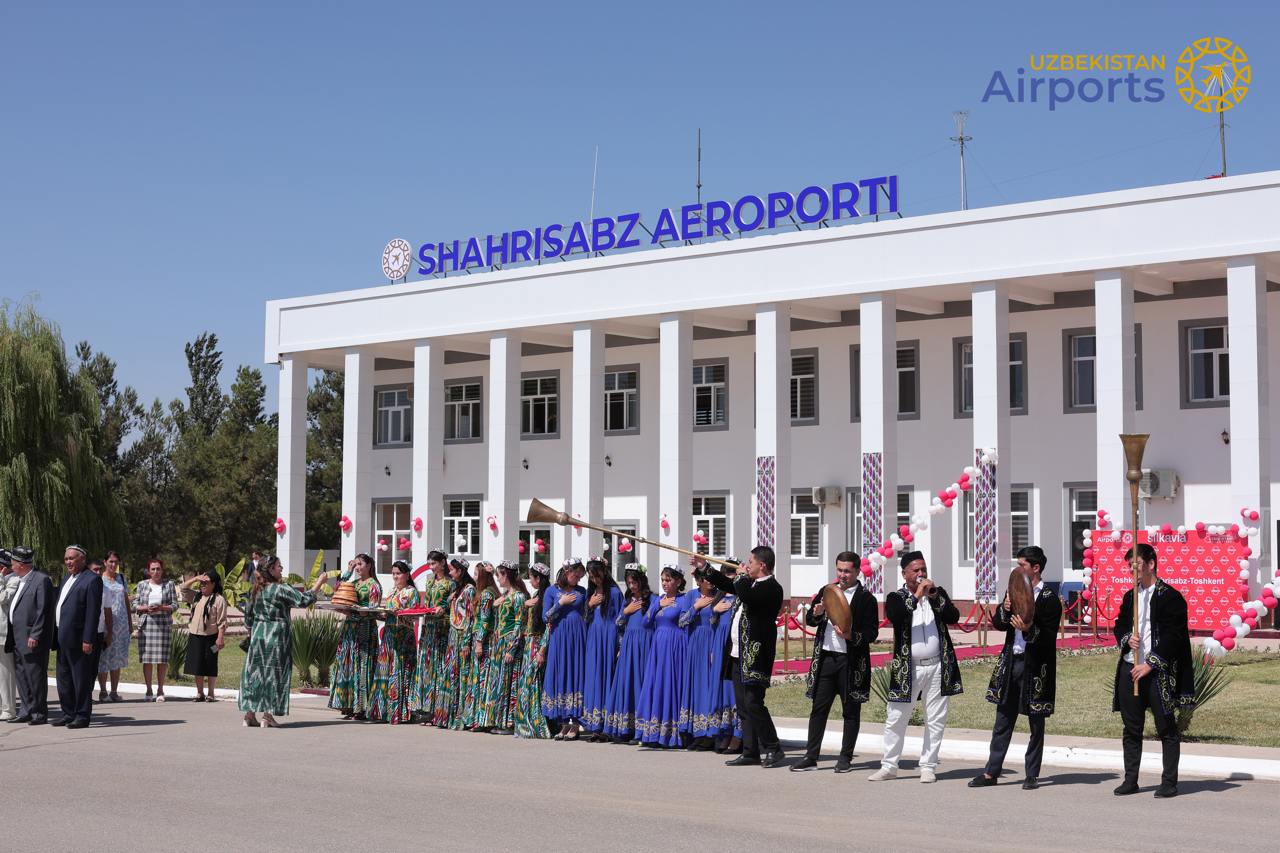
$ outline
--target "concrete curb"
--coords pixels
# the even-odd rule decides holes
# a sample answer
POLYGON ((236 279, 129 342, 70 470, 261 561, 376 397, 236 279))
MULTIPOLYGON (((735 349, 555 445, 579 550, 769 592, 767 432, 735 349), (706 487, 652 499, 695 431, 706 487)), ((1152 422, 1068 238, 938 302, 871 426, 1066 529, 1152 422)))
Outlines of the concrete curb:
MULTIPOLYGON (((1179 776, 1214 780, 1255 780, 1280 781, 1280 760, 1189 753, 1183 750, 1179 763, 1179 776)), ((1123 771, 1123 756, 1121 750, 1045 745, 1042 765, 1063 768, 1123 771)), ((989 754, 989 742, 943 737, 939 759, 985 763, 989 754)), ((883 754, 883 736, 862 732, 857 741, 859 755, 864 759, 873 758, 883 754)), ((1004 765, 1006 769, 1020 775, 1025 755, 1025 742, 1010 744, 1004 765)), ((778 727, 778 735, 784 745, 803 747, 807 738, 807 730, 793 727, 778 727)), ((1163 763, 1160 752, 1143 751, 1141 773, 1159 775, 1163 763)), ((841 733, 828 730, 821 745, 824 752, 830 754, 838 753, 841 745, 841 733)), ((922 737, 910 736, 905 737, 903 755, 918 758, 922 747, 922 737)))

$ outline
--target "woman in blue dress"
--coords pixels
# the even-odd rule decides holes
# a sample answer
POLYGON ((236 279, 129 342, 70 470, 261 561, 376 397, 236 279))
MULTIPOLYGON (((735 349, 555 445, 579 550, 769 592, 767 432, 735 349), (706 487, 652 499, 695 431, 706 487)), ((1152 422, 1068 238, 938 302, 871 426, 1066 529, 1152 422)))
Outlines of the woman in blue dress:
POLYGON ((546 626, 546 665, 542 703, 543 714, 548 722, 560 726, 554 740, 577 740, 579 733, 579 721, 582 715, 586 632, 584 617, 586 591, 577 585, 585 573, 581 560, 573 559, 565 562, 557 574, 556 585, 544 595, 544 619, 546 626))
POLYGON ((663 595, 652 600, 645 621, 654 627, 654 636, 646 664, 643 685, 637 705, 636 727, 641 747, 678 747, 682 743, 679 730, 680 696, 685 671, 688 640, 688 630, 679 624, 680 617, 692 604, 692 594, 682 594, 686 583, 683 570, 676 566, 665 566, 661 574, 663 595))
POLYGON ((606 703, 604 734, 616 743, 638 744, 636 729, 636 710, 638 698, 642 688, 646 662, 652 641, 653 629, 647 622, 647 613, 652 597, 648 581, 647 571, 643 565, 632 563, 626 566, 625 575, 627 590, 622 610, 616 621, 618 631, 621 635, 620 647, 606 703))
MULTIPOLYGON (((716 735, 716 752, 722 754, 735 754, 741 752, 742 744, 741 724, 736 712, 736 703, 732 681, 725 669, 726 657, 736 595, 725 595, 712 608, 711 620, 714 632, 712 647, 712 672, 719 681, 720 692, 716 710, 719 730, 716 735)), ((724 566, 720 569, 731 577, 737 574, 735 566, 724 566)))
POLYGON ((685 671, 680 697, 679 729, 691 750, 708 751, 714 748, 714 740, 721 730, 718 709, 722 701, 722 682, 720 669, 713 670, 714 656, 715 629, 712 623, 713 609, 723 595, 705 577, 705 572, 715 571, 710 566, 693 572, 698 584, 697 595, 680 620, 680 624, 690 629, 685 671))
POLYGON ((582 727, 587 732, 587 742, 603 742, 609 740, 604 731, 607 711, 606 706, 618 648, 618 632, 616 621, 624 606, 622 593, 612 576, 608 563, 598 559, 592 559, 587 562, 588 592, 586 609, 587 632, 583 696, 582 727))

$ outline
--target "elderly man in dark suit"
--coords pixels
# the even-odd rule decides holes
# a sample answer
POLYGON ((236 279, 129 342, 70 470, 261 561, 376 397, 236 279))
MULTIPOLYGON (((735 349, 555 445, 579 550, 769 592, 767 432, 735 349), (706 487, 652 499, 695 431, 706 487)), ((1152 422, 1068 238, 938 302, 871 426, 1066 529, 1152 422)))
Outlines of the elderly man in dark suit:
POLYGON ((93 691, 101 645, 98 625, 102 607, 102 582, 99 576, 86 570, 87 552, 77 544, 65 548, 64 559, 66 574, 59 588, 54 617, 56 632, 56 677, 62 716, 51 721, 52 725, 75 729, 88 727, 91 715, 93 691))
POLYGON ((53 605, 53 586, 48 576, 34 568, 34 554, 30 548, 20 546, 10 550, 11 565, 19 579, 18 589, 9 603, 10 628, 4 649, 14 653, 22 714, 9 722, 36 725, 47 723, 47 677, 48 659, 53 637, 53 626, 50 612, 53 605))

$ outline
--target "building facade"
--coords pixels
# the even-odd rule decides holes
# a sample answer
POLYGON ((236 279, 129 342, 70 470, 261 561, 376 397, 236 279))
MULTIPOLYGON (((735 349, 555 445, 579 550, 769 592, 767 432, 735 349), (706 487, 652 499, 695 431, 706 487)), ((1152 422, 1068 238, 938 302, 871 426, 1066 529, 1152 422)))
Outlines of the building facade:
MULTIPOLYGON (((1046 548, 1050 580, 1079 581, 1077 532, 1103 508, 1127 520, 1130 502, 1119 433, 1150 432, 1144 465, 1156 473, 1141 504, 1142 524, 1232 523, 1244 506, 1261 511, 1252 557, 1253 585, 1271 580, 1278 535, 1270 512, 1276 488, 1270 465, 1280 431, 1269 419, 1272 376, 1267 320, 1280 279, 1280 171, 1221 179, 593 258, 267 302, 265 360, 280 365, 279 550, 289 565, 302 563, 304 535, 307 369, 341 369, 345 376, 343 511, 351 529, 340 532, 342 562, 362 550, 377 554, 382 571, 398 556, 420 564, 433 546, 497 562, 609 554, 616 567, 634 560, 656 569, 677 555, 584 530, 531 528, 523 523, 531 498, 625 532, 685 547, 744 557, 759 542, 776 547, 779 577, 794 596, 809 595, 829 579, 834 555, 845 549, 866 553, 994 448, 983 482, 915 535, 935 577, 960 600, 990 595, 986 579, 1006 572, 1016 548, 1031 542, 1046 548)), ((870 584, 880 594, 900 584, 893 560, 870 584)))

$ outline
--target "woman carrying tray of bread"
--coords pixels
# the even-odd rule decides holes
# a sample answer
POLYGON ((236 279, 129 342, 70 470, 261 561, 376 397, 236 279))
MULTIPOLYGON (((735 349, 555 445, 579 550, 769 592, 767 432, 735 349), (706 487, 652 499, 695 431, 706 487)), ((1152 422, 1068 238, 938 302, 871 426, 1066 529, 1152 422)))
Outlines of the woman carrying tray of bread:
POLYGON ((393 612, 419 607, 420 597, 412 579, 412 570, 408 563, 397 560, 392 566, 394 588, 383 604, 393 613, 387 618, 380 645, 369 714, 369 719, 395 724, 410 721, 414 694, 414 672, 416 664, 416 622, 411 618, 399 619, 393 612))
MULTIPOLYGON (((378 648, 377 625, 372 616, 349 612, 345 617, 340 641, 331 670, 329 708, 340 710, 344 719, 367 720, 375 673, 378 648)), ((373 557, 363 553, 356 556, 346 571, 339 578, 340 582, 353 582, 355 595, 354 607, 377 607, 381 602, 381 588, 376 578, 373 557)))

